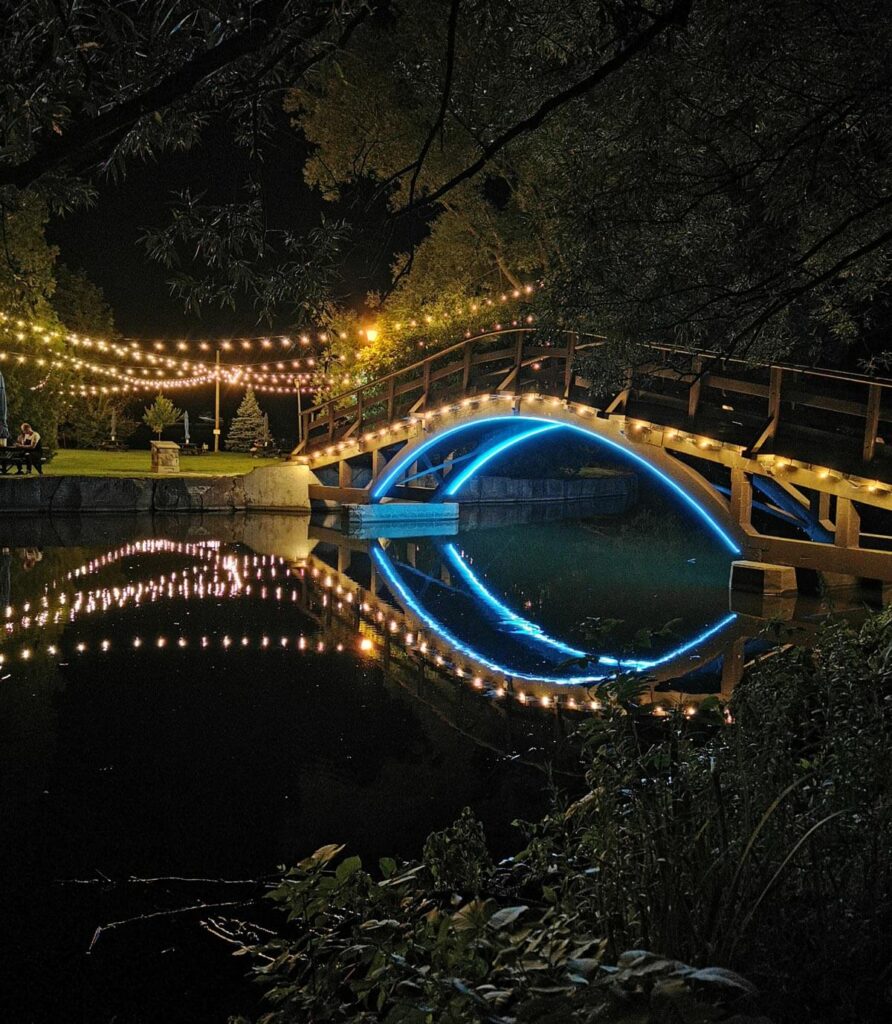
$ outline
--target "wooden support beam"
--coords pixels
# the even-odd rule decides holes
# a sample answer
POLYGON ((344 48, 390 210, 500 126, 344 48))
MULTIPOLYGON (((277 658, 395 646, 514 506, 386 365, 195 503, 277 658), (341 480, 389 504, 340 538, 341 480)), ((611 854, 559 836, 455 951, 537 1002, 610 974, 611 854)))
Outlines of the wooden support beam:
POLYGON ((835 531, 835 526, 830 517, 830 494, 826 492, 812 492, 809 505, 812 515, 817 519, 821 526, 831 532, 835 531))
POLYGON ((835 544, 839 547, 850 549, 860 547, 860 516, 852 501, 842 497, 837 497, 836 504, 836 523, 835 544))
POLYGON ((395 411, 395 377, 391 376, 388 381, 387 396, 387 417, 388 423, 394 419, 395 411))
POLYGON ((742 468, 734 466, 731 470, 730 511, 733 521, 745 531, 751 530, 751 526, 753 495, 752 481, 742 468))
POLYGON ((868 390, 868 394, 863 441, 862 458, 864 462, 871 462, 874 457, 881 408, 882 390, 877 384, 870 384, 868 390))
POLYGON ((316 484, 309 484, 309 500, 326 501, 336 504, 365 504, 369 502, 369 491, 365 488, 345 487, 316 484))
POLYGON ((341 459, 338 464, 338 484, 340 488, 345 489, 350 488, 352 484, 352 471, 347 459, 341 459))

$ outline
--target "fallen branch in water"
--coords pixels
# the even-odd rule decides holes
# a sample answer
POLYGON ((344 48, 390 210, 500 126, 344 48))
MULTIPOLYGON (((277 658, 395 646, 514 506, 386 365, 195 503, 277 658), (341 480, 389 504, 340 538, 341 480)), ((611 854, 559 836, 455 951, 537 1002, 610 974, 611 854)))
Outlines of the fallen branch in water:
POLYGON ((280 876, 276 875, 271 875, 256 879, 242 879, 208 878, 181 876, 140 877, 132 876, 122 879, 114 879, 97 871, 100 877, 96 878, 72 878, 54 879, 54 885, 81 885, 85 886, 98 885, 150 885, 166 883, 216 885, 266 885, 277 883, 280 876))
POLYGON ((168 910, 152 912, 98 926, 94 933, 86 953, 91 954, 101 936, 110 931, 127 925, 136 924, 156 919, 177 917, 194 912, 212 911, 235 907, 244 907, 256 905, 257 900, 238 900, 215 903, 200 903, 168 910))

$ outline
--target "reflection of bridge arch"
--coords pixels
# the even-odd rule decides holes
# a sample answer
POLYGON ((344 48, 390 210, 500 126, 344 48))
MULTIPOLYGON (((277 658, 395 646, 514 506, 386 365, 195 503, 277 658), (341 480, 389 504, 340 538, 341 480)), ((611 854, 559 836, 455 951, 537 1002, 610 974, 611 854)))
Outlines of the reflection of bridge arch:
POLYGON ((382 546, 374 543, 370 552, 374 564, 395 600, 426 630, 438 637, 451 651, 469 660, 473 665, 494 675, 525 682, 565 687, 584 687, 602 682, 622 672, 645 673, 658 680, 675 678, 690 670, 692 654, 713 652, 712 657, 723 650, 734 637, 733 624, 737 616, 730 612, 694 637, 690 637, 671 650, 657 657, 646 659, 591 653, 574 648, 547 634, 536 624, 514 612, 496 597, 462 559, 453 545, 445 545, 443 550, 449 568, 466 586, 466 590, 485 616, 492 612, 505 628, 505 637, 516 637, 518 648, 528 647, 531 653, 544 651, 551 655, 555 669, 527 670, 503 663, 497 656, 480 649, 460 636, 427 607, 402 577, 396 565, 382 546), (562 673, 555 670, 569 659, 576 667, 562 673))

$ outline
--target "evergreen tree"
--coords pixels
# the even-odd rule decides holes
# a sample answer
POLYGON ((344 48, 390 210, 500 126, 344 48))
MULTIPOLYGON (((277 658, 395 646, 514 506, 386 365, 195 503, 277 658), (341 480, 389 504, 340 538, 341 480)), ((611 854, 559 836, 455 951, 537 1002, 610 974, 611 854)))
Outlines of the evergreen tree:
POLYGON ((182 411, 175 407, 170 399, 159 392, 153 404, 145 408, 143 420, 157 435, 160 440, 162 430, 177 423, 182 417, 182 411))
POLYGON ((232 422, 226 441, 229 450, 247 452, 256 444, 266 444, 270 439, 270 435, 267 418, 259 406, 252 388, 248 387, 244 397, 232 422))

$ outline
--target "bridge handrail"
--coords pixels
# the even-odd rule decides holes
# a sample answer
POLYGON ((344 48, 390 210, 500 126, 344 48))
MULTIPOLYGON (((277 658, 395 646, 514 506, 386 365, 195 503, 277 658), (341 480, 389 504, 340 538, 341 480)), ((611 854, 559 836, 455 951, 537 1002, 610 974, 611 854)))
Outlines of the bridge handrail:
MULTIPOLYGON (((605 345, 606 336, 565 330, 549 333, 566 337, 567 343, 548 352, 548 344, 524 351, 523 336, 536 334, 542 328, 524 325, 480 333, 435 351, 410 364, 339 393, 301 412, 301 439, 294 456, 317 443, 324 447, 343 427, 348 437, 365 424, 380 420, 381 410, 369 417, 370 410, 387 402, 387 416, 395 420, 395 400, 420 388, 422 394, 409 411, 410 415, 428 403, 431 386, 460 371, 462 364, 448 362, 450 357, 498 338, 521 335, 514 351, 496 351, 473 360, 465 354, 462 394, 467 396, 471 369, 477 371, 488 362, 492 364, 489 373, 506 374, 496 390, 520 390, 523 367, 554 359, 565 362, 563 396, 569 398, 576 386, 588 386, 588 382, 578 377, 573 364, 577 353, 605 345), (309 436, 327 421, 328 437, 309 436), (344 418, 353 415, 353 422, 344 424, 344 418), (446 363, 433 370, 434 362, 446 363), (397 381, 404 382, 399 389, 394 386, 397 381)), ((865 418, 864 461, 872 460, 884 391, 892 388, 892 379, 851 372, 791 363, 753 363, 739 356, 724 356, 713 351, 649 341, 641 348, 658 356, 677 355, 690 361, 690 369, 675 368, 679 383, 688 385, 690 393, 688 416, 696 415, 701 384, 768 398, 768 421, 755 447, 759 447, 776 432, 781 400, 781 381, 784 374, 867 388, 867 402, 856 402, 844 395, 827 397, 826 387, 809 398, 797 392, 794 401, 846 414, 861 416, 865 418), (768 383, 733 377, 725 381, 714 369, 730 369, 729 365, 768 372, 768 383), (731 383, 738 378, 741 386, 735 389, 731 383)), ((611 412, 628 401, 629 389, 636 389, 630 367, 628 383, 605 410, 611 412)), ((673 366, 658 368, 656 376, 666 378, 673 374, 673 366)))
MULTIPOLYGON (((427 363, 464 348, 473 343, 517 333, 531 333, 536 329, 531 327, 512 327, 497 332, 493 331, 475 335, 470 338, 466 338, 445 348, 437 350, 409 365, 393 370, 386 374, 368 381, 354 388, 337 394, 315 406, 304 408, 304 414, 309 414, 326 408, 333 403, 338 403, 370 388, 385 384, 390 380, 410 376, 412 372, 421 368, 427 363)), ((591 347, 598 342, 605 342, 607 337, 596 335, 584 335, 598 340, 578 347, 591 347)), ((575 333, 573 332, 554 332, 558 333, 575 333)))
MULTIPOLYGON (((752 363, 741 357, 723 355, 712 350, 692 348, 665 343, 649 342, 643 345, 650 350, 713 360, 720 363, 733 363, 755 369, 776 369, 848 383, 869 385, 874 384, 882 388, 892 388, 892 378, 888 378, 837 370, 827 367, 815 367, 793 363, 752 363)), ((342 402, 368 389, 385 384, 392 379, 408 377, 427 363, 464 348, 476 342, 517 333, 532 333, 538 329, 534 327, 511 327, 498 332, 488 332, 465 339, 432 353, 413 363, 389 372, 348 390, 336 394, 317 405, 306 407, 303 412, 308 415, 342 402)), ((563 330, 551 333, 569 334, 592 339, 576 346, 577 351, 593 348, 608 342, 606 336, 563 330)))

